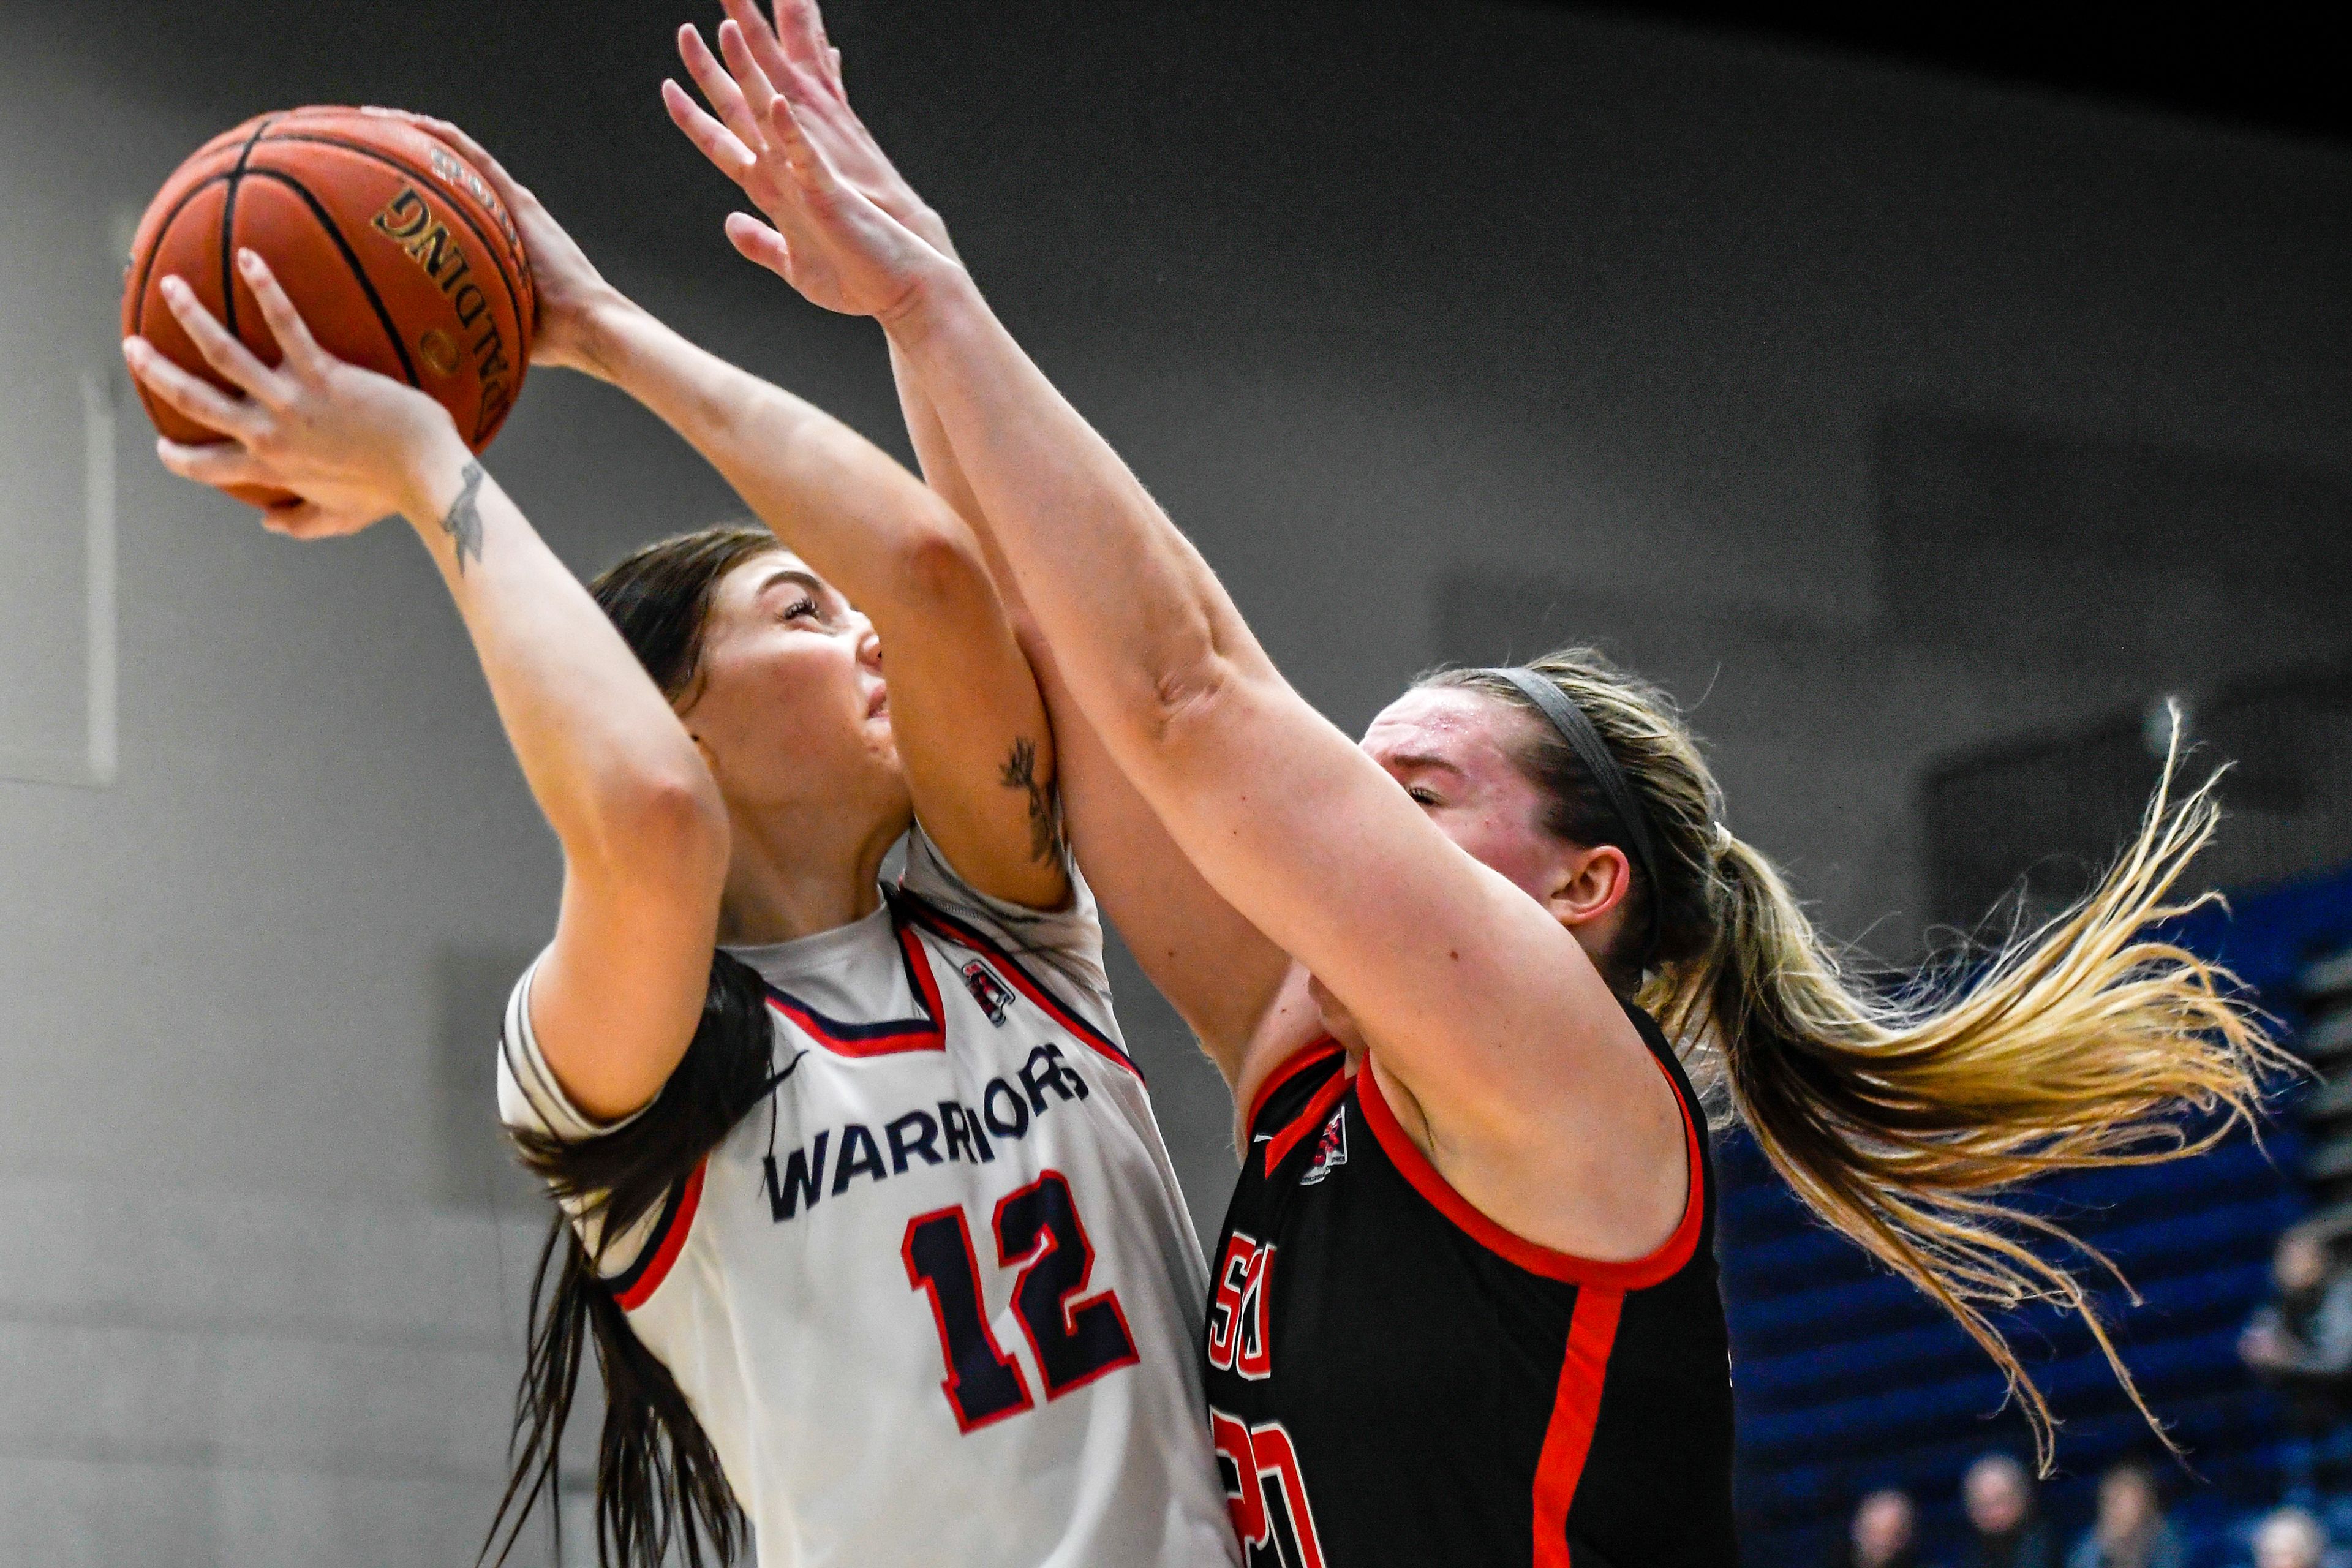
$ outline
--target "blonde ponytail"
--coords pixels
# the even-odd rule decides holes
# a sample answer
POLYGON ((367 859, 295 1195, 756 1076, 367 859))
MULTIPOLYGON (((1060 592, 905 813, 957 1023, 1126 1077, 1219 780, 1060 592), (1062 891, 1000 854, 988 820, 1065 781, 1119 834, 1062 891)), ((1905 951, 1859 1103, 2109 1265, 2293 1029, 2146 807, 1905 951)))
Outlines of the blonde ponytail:
MULTIPOLYGON (((2053 1417, 1993 1317, 2038 1301, 2081 1316, 2135 1405, 2160 1434, 2081 1278, 2054 1254, 2076 1253, 2129 1288, 2107 1260, 2059 1226, 2000 1200, 2015 1184, 2052 1172, 2150 1163, 2200 1153, 2256 1114, 2265 1076, 2291 1066, 2229 973, 2161 936, 2157 927, 2218 897, 2172 901, 2174 888, 2219 821, 2211 782, 2175 803, 2179 733, 2137 839, 2081 903, 1998 949, 1968 982, 1887 995, 1863 983, 1817 931, 1769 859, 1722 827, 1719 795, 1692 738, 1665 695, 1579 648, 1528 667, 1559 685, 1600 731, 1640 799, 1657 844, 1657 887, 1645 889, 1651 941, 1610 967, 1683 1052, 1696 1079, 1718 1079, 1773 1166, 1816 1215, 1937 1300, 2000 1367, 2025 1409, 2046 1471, 2053 1417)), ((1607 842, 1608 815, 1572 757, 1545 739, 1526 763, 1558 806, 1551 828, 1572 843, 1607 842)), ((1474 686, 1507 703, 1517 695, 1481 672, 1449 672, 1435 683, 1474 686)))

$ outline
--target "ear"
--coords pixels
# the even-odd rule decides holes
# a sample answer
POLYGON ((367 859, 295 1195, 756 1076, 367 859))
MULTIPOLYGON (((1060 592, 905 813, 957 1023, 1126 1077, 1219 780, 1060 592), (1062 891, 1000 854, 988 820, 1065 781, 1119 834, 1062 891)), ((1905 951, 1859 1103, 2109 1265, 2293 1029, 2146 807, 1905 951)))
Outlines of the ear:
POLYGON ((1618 913, 1631 888, 1631 865, 1622 849, 1606 845, 1591 847, 1563 846, 1549 890, 1543 901, 1565 927, 1582 935, 1600 935, 1596 924, 1618 913))

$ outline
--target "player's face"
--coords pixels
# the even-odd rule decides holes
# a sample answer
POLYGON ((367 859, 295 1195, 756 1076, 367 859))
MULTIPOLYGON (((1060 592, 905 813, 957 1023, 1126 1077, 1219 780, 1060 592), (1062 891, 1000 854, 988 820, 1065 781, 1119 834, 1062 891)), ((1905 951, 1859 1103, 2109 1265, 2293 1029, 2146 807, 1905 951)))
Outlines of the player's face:
MULTIPOLYGON (((1463 849, 1541 901, 1549 901, 1569 879, 1580 856, 1544 827, 1545 796, 1514 760, 1514 751, 1530 742, 1533 720, 1478 693, 1454 688, 1416 688, 1377 716, 1360 744, 1407 791, 1434 824, 1463 849)), ((1309 976, 1308 992, 1328 1033, 1353 1049, 1363 1043, 1351 1017, 1318 978, 1309 976)))
POLYGON ((1540 900, 1549 900, 1555 891, 1571 852, 1543 826, 1546 804, 1542 792, 1515 761, 1514 752, 1530 743, 1535 719, 1478 693, 1460 688, 1431 688, 1412 689, 1373 720, 1361 747, 1411 794, 1436 826, 1469 854, 1540 900))
POLYGON ((705 627, 698 679, 679 711, 714 771, 721 794, 739 814, 814 808, 853 815, 858 830, 884 827, 910 810, 890 722, 878 641, 868 620, 795 555, 779 549, 739 563, 717 585, 705 627))

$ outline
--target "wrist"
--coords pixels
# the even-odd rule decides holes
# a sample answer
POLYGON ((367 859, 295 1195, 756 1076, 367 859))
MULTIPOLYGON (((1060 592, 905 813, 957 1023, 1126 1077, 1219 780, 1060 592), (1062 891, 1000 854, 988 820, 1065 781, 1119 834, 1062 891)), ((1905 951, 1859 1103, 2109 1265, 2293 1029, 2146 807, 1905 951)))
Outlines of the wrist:
POLYGON ((608 383, 616 380, 616 367, 621 361, 620 343, 627 330, 645 317, 644 309, 612 286, 601 285, 597 292, 579 308, 573 353, 566 357, 570 367, 608 383))
POLYGON ((919 208, 915 221, 908 226, 912 231, 959 267, 962 267, 962 260, 955 247, 944 220, 936 210, 926 205, 919 208))
POLYGON ((945 259, 924 269, 892 310, 878 318, 889 341, 902 350, 912 349, 944 327, 973 311, 986 310, 985 302, 967 271, 959 263, 945 259))
POLYGON ((451 425, 418 445, 404 466, 398 506, 401 514, 421 532, 436 529, 449 503, 464 486, 464 469, 475 460, 472 451, 459 437, 451 425))

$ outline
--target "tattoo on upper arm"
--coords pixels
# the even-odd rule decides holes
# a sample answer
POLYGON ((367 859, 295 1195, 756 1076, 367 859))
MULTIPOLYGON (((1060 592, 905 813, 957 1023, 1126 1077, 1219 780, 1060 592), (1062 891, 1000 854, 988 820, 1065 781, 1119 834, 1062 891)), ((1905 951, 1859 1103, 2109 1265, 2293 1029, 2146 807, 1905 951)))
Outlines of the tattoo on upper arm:
POLYGON ((462 577, 469 553, 477 561, 482 556, 483 526, 477 498, 487 475, 478 461, 469 461, 461 472, 461 489, 440 521, 440 526, 452 542, 458 572, 462 577))
POLYGON ((1041 782, 1037 775, 1037 747, 1033 741, 1025 737, 1016 740, 1000 775, 1003 786, 1026 791, 1031 836, 1031 858, 1041 866, 1057 864, 1063 853, 1063 819, 1059 795, 1050 784, 1041 782))

